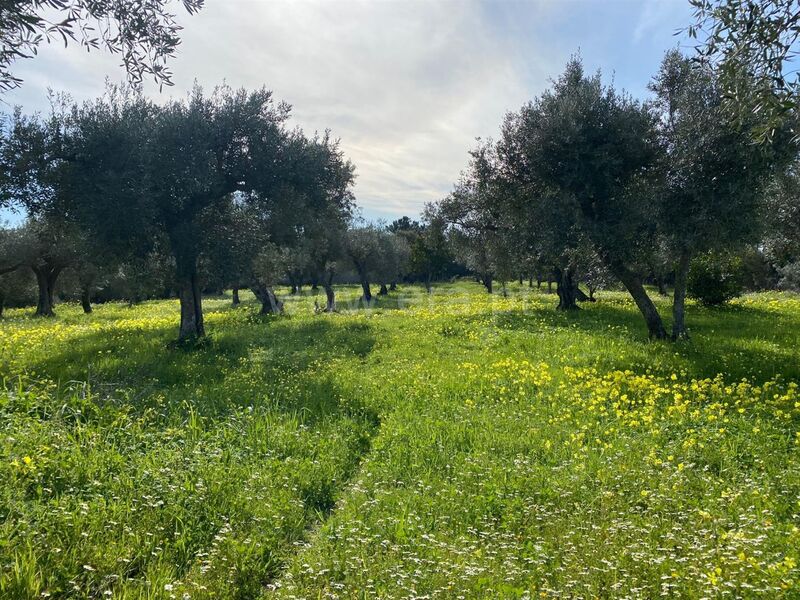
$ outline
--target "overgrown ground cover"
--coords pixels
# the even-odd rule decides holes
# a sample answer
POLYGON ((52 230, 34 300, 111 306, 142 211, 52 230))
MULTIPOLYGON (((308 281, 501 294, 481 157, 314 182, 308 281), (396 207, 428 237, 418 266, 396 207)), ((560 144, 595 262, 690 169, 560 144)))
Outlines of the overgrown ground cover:
POLYGON ((0 323, 0 372, 6 381, 0 404, 0 597, 228 598, 507 597, 798 597, 800 583, 800 297, 774 294, 749 295, 722 309, 689 308, 694 338, 685 344, 648 343, 633 304, 622 293, 606 293, 578 314, 556 314, 553 297, 512 286, 509 298, 487 296, 476 283, 437 286, 432 297, 410 286, 368 311, 353 308, 334 315, 314 315, 312 295, 289 298, 287 317, 259 317, 251 303, 233 310, 225 298, 207 300, 210 341, 191 351, 172 345, 178 319, 176 302, 100 306, 87 318, 76 307, 60 306, 56 321, 36 320, 17 310, 0 323))

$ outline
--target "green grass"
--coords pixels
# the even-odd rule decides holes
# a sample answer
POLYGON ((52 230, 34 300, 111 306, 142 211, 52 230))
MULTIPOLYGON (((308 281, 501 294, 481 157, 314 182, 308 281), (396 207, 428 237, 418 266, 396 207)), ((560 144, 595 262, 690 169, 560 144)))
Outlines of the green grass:
POLYGON ((175 301, 100 306, 88 317, 77 306, 59 305, 56 320, 38 320, 16 310, 0 323, 0 431, 0 597, 226 598, 575 597, 798 597, 800 544, 800 298, 784 294, 751 294, 720 310, 689 306, 691 342, 650 344, 632 302, 622 293, 605 293, 577 314, 556 314, 554 297, 511 285, 509 298, 487 296, 477 284, 440 285, 431 296, 409 285, 367 311, 355 309, 356 288, 342 290, 339 315, 314 314, 313 295, 287 297, 287 316, 259 317, 252 299, 232 310, 226 297, 206 300, 208 341, 191 350, 174 345, 178 315, 175 301))

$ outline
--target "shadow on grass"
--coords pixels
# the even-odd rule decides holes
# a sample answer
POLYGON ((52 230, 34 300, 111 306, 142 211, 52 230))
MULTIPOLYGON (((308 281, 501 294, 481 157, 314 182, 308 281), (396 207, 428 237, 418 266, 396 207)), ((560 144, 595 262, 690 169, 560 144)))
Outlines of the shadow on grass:
MULTIPOLYGON (((659 365, 674 367, 676 357, 690 376, 697 378, 713 377, 720 372, 730 381, 746 377, 756 381, 763 381, 779 375, 789 379, 800 379, 800 361, 798 355, 800 339, 800 318, 751 306, 731 306, 712 308, 693 305, 688 307, 686 318, 692 339, 676 343, 648 341, 644 322, 638 312, 614 303, 599 302, 595 304, 583 304, 584 310, 566 313, 540 306, 518 310, 495 313, 494 322, 502 330, 545 334, 549 328, 563 332, 575 330, 575 344, 585 344, 585 356, 591 358, 591 363, 605 370, 615 369, 641 371, 643 366, 659 373, 659 365), (614 353, 602 351, 609 348, 622 348, 614 353)), ((669 329, 672 323, 665 318, 665 326, 669 329)))
POLYGON ((188 348, 172 343, 176 332, 174 327, 157 327, 115 335, 107 331, 94 331, 78 338, 68 345, 58 345, 46 358, 28 366, 36 375, 60 382, 89 380, 96 393, 109 396, 122 389, 128 390, 127 401, 136 412, 152 409, 182 412, 188 403, 201 409, 205 415, 225 414, 233 408, 267 404, 286 411, 297 411, 301 419, 312 419, 335 412, 341 403, 341 392, 319 366, 340 357, 363 359, 373 350, 375 339, 370 324, 322 316, 306 318, 261 316, 246 312, 238 319, 208 325, 209 337, 202 343, 188 348))

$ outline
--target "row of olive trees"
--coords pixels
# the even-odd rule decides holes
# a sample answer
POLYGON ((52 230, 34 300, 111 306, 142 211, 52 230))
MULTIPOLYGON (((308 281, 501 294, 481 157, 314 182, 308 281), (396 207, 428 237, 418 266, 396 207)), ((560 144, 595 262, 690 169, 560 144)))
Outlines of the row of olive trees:
POLYGON ((580 274, 605 272, 623 285, 639 308, 652 338, 667 338, 663 321, 644 285, 649 276, 670 272, 674 283, 672 338, 687 337, 684 313, 687 277, 693 257, 711 251, 722 251, 761 239, 770 182, 792 170, 797 150, 788 127, 775 132, 767 143, 753 143, 753 131, 759 126, 757 113, 748 121, 725 110, 723 91, 714 72, 673 51, 668 53, 650 86, 655 98, 644 104, 602 83, 599 75, 586 75, 579 59, 571 60, 562 76, 545 93, 505 119, 500 140, 483 144, 473 151, 470 166, 449 196, 427 210, 450 224, 451 234, 489 289, 493 278, 505 282, 517 272, 552 271, 556 279, 560 310, 574 310, 581 293, 577 286, 580 274))
MULTIPOLYGON (((279 283, 289 284, 294 294, 308 283, 314 291, 324 288, 326 300, 321 310, 333 313, 336 309, 334 281, 361 283, 363 291, 361 301, 368 304, 374 300, 370 283, 380 284, 379 296, 388 294, 399 282, 415 276, 412 270, 428 253, 420 248, 418 237, 377 226, 339 223, 339 227, 324 233, 309 231, 299 238, 296 245, 279 245, 261 230, 249 231, 253 219, 242 219, 234 229, 232 219, 222 225, 228 230, 216 240, 227 242, 211 245, 199 260, 198 275, 203 293, 221 294, 224 289, 233 289, 233 306, 240 305, 240 289, 250 288, 261 302, 261 314, 280 312, 283 304, 275 294, 273 287, 279 283), (248 244, 257 238, 260 244, 248 252, 248 244)), ((175 286, 175 262, 166 248, 154 247, 144 256, 111 256, 98 247, 88 247, 80 229, 61 222, 54 232, 51 228, 53 221, 33 217, 17 227, 0 229, 0 317, 6 305, 25 306, 35 303, 37 316, 54 316, 55 296, 79 300, 85 313, 92 312, 92 301, 125 299, 132 304, 147 299, 172 297, 175 286)), ((428 283, 435 274, 427 273, 428 283)))
POLYGON ((233 288, 235 304, 240 288, 249 288, 261 303, 261 313, 281 312, 282 303, 273 290, 279 282, 289 282, 294 292, 305 283, 325 288, 327 312, 335 310, 334 277, 354 271, 363 289, 363 301, 373 302, 370 282, 379 283, 382 295, 413 270, 426 273, 428 283, 441 269, 433 227, 388 227, 361 224, 354 218, 353 167, 328 133, 308 138, 301 130, 286 128, 289 106, 274 102, 270 92, 218 89, 209 96, 197 88, 185 99, 159 105, 126 88, 111 87, 100 99, 79 105, 57 97, 49 116, 25 115, 18 109, 6 118, 0 139, 0 206, 21 210, 28 218, 22 226, 0 231, 0 286, 10 298, 20 288, 21 272, 36 277, 38 315, 51 317, 58 283, 69 277, 69 295, 79 297, 87 313, 91 310, 90 299, 101 292, 133 301, 176 294, 180 300, 182 339, 204 335, 202 292, 233 288))
POLYGON ((171 294, 173 268, 168 256, 158 250, 142 257, 130 256, 123 260, 104 254, 95 254, 83 244, 81 232, 74 227, 59 226, 53 235, 48 235, 49 222, 40 219, 29 219, 19 226, 0 229, 0 317, 7 306, 20 307, 36 305, 36 316, 53 316, 56 297, 79 300, 85 313, 92 313, 92 302, 124 299, 133 304, 146 299, 166 297, 171 294))
POLYGON ((111 271, 125 265, 145 262, 152 254, 165 256, 174 272, 173 283, 181 302, 180 338, 203 336, 202 291, 204 273, 223 274, 229 284, 248 285, 271 311, 280 308, 271 289, 289 256, 300 247, 313 247, 315 267, 325 269, 352 216, 354 168, 328 134, 311 137, 285 127, 290 107, 274 101, 270 92, 263 89, 251 92, 220 87, 209 96, 197 88, 186 98, 159 105, 127 89, 113 88, 97 100, 78 105, 59 99, 47 118, 16 112, 7 119, 0 142, 0 205, 24 210, 29 222, 18 231, 5 235, 7 243, 17 247, 3 252, 1 270, 11 271, 28 266, 36 275, 39 291, 38 314, 52 314, 53 291, 63 270, 77 264, 86 272, 94 262, 111 271))

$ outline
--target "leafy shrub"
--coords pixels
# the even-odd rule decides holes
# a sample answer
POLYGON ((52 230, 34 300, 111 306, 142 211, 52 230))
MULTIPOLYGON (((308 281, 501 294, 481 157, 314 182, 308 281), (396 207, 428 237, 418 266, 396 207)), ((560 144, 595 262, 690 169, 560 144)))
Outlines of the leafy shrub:
POLYGON ((687 293, 689 297, 699 300, 703 305, 721 305, 732 299, 741 295, 743 291, 743 263, 740 256, 727 253, 705 253, 697 257, 692 261, 688 275, 687 288, 687 293))

